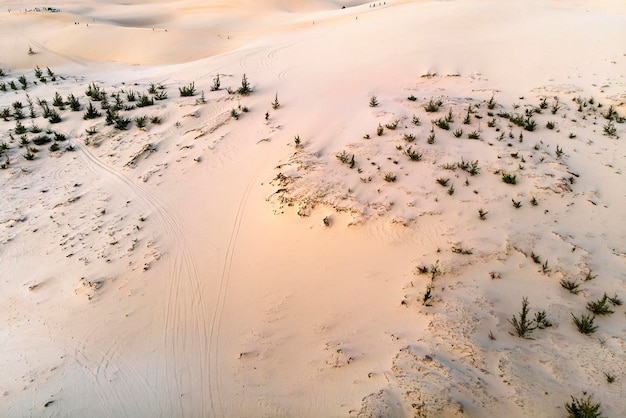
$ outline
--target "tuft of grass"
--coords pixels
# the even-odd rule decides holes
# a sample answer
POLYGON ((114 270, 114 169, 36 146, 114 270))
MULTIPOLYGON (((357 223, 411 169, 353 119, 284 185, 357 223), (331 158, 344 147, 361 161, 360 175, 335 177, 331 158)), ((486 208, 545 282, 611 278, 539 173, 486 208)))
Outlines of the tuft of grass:
POLYGON ((387 182, 395 182, 397 178, 396 175, 390 172, 386 172, 384 176, 384 180, 387 182))
POLYGON ((422 154, 417 151, 413 151, 412 147, 410 146, 404 150, 404 154, 412 161, 420 161, 422 158, 422 154))
POLYGON ((509 184, 515 185, 516 183, 516 175, 508 174, 510 173, 504 173, 503 171, 502 175, 502 179, 504 183, 509 184))
POLYGON ((428 103, 424 106, 425 111, 430 113, 437 112, 443 103, 440 99, 434 100, 436 99, 431 98, 428 103))
POLYGON ((438 184, 439 184, 444 187, 447 187, 450 179, 449 178, 445 178, 441 177, 436 180, 438 184))
POLYGON ((579 332, 586 335, 590 335, 596 331, 598 327, 594 324, 595 316, 593 315, 587 315, 583 314, 579 317, 577 317, 572 313, 573 320, 579 332))
POLYGON ((480 136, 479 132, 474 130, 475 131, 471 131, 473 132, 468 133, 468 139, 479 139, 480 137, 480 136))
POLYGON ((516 201, 513 199, 512 198, 512 203, 514 208, 516 208, 516 209, 521 207, 522 206, 521 201, 516 201))
POLYGON ((190 97, 194 95, 196 91, 195 84, 196 83, 192 82, 191 83, 185 86, 179 87, 179 91, 180 97, 190 97))
POLYGON ((137 128, 141 129, 145 127, 146 126, 147 116, 145 115, 141 116, 139 116, 134 119, 135 124, 137 128))
POLYGON ((595 315, 608 315, 614 313, 610 308, 608 299, 608 295, 605 293, 601 299, 587 303, 586 308, 595 315))
POLYGON ((572 402, 565 403, 565 408, 568 413, 568 418, 602 418, 602 415, 600 411, 601 405, 600 403, 595 403, 591 400, 591 396, 589 396, 585 399, 578 399, 572 396, 572 402))
POLYGON ((581 290, 582 289, 579 289, 580 284, 579 282, 578 284, 576 280, 572 280, 562 279, 560 281, 561 286, 568 291, 573 294, 579 294, 581 290))

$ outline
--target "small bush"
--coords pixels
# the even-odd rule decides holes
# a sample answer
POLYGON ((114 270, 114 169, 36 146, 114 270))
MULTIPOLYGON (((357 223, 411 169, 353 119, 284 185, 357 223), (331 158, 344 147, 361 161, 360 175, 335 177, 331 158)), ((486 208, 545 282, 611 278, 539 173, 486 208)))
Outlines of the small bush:
POLYGON ((94 119, 101 116, 101 114, 95 107, 91 101, 90 102, 83 116, 84 121, 85 120, 94 119))
POLYGON ((416 151, 413 151, 411 146, 409 146, 404 152, 405 155, 412 161, 420 161, 422 158, 422 154, 416 151))
POLYGON ((519 317, 514 315, 508 322, 514 327, 515 333, 518 337, 524 338, 528 338, 530 333, 538 327, 534 320, 530 318, 529 313, 528 304, 528 299, 525 297, 523 297, 522 302, 522 311, 519 313, 519 317))
POLYGON ((463 133, 463 130, 459 128, 457 129, 453 132, 453 135, 457 138, 458 138, 462 137, 463 133))
POLYGON ((546 128, 552 130, 555 128, 556 124, 554 122, 550 121, 548 121, 546 125, 546 128))
POLYGON ((390 130, 395 130, 397 127, 399 123, 399 120, 394 120, 394 121, 389 123, 385 125, 386 128, 390 130))
POLYGON ((137 117, 134 119, 136 127, 140 129, 144 128, 146 126, 147 116, 144 115, 144 116, 137 117))
POLYGON ((411 143, 415 141, 416 139, 415 135, 413 134, 406 134, 405 132, 404 136, 404 140, 407 142, 411 143))
POLYGON ((379 103, 376 96, 372 96, 370 99, 369 104, 370 107, 376 107, 380 104, 379 103))
POLYGON ((277 93, 276 93, 274 101, 271 104, 272 108, 275 110, 276 110, 280 107, 280 103, 278 99, 277 93))
POLYGON ((53 124, 60 123, 62 119, 61 118, 58 112, 54 109, 50 109, 50 111, 48 119, 51 124, 53 124))
POLYGON ((219 90, 221 86, 221 82, 219 72, 213 80, 213 84, 211 87, 211 91, 217 91, 219 90))
POLYGON ((449 130, 450 128, 449 122, 445 118, 442 118, 435 120, 433 123, 440 128, 444 130, 449 130))
POLYGON ((247 96, 252 93, 252 90, 250 85, 247 79, 246 74, 243 74, 241 85, 237 91, 240 95, 245 96, 247 96))
POLYGON ((601 405, 600 403, 595 403, 591 400, 591 396, 589 396, 585 399, 578 399, 572 396, 572 403, 565 403, 565 408, 568 413, 568 418, 602 418, 602 415, 600 411, 601 405))
POLYGON ((608 315, 614 313, 610 308, 608 300, 608 295, 605 293, 601 299, 587 303, 587 309, 595 315, 608 315))
POLYGON ((441 177, 437 179, 436 182, 442 186, 447 187, 448 184, 450 179, 449 178, 445 178, 441 177))
POLYGON ((561 279, 560 283, 563 288, 567 290, 571 293, 573 294, 577 294, 581 291, 579 288, 580 284, 576 282, 576 280, 571 281, 566 279, 561 279))
POLYGON ((476 140, 480 138, 480 134, 476 131, 473 131, 468 134, 468 139, 474 139, 476 140))
POLYGON ((396 175, 390 172, 386 172, 384 176, 384 180, 387 182, 395 182, 397 178, 396 175))
POLYGON ((516 183, 516 175, 514 175, 507 173, 502 173, 502 179, 504 183, 509 184, 515 185, 516 183))
POLYGON ((412 123, 416 126, 420 126, 421 124, 419 117, 418 117, 414 115, 413 115, 412 119, 412 123))
POLYGON ((443 104, 441 100, 435 100, 431 98, 428 103, 424 106, 425 110, 430 113, 436 112, 438 111, 440 106, 443 104))
POLYGON ((121 130, 126 130, 131 121, 129 118, 119 117, 119 116, 115 118, 114 125, 116 129, 121 130))
POLYGON ((588 335, 593 333, 597 330, 598 326, 594 325, 595 315, 587 315, 583 314, 578 318, 572 313, 573 320, 579 332, 583 334, 588 335))
POLYGON ((186 86, 180 87, 179 88, 180 97, 190 97, 194 95, 196 91, 194 82, 192 82, 186 86))

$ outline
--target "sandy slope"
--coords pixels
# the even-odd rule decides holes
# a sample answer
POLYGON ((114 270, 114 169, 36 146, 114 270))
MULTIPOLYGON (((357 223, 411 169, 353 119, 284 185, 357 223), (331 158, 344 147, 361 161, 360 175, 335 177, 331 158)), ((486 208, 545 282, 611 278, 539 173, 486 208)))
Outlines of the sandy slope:
POLYGON ((585 305, 606 295, 625 299, 626 219, 624 123, 615 123, 616 137, 603 134, 609 105, 626 117, 624 28, 626 9, 617 0, 589 4, 566 1, 497 2, 493 1, 388 1, 384 4, 330 1, 198 2, 68 2, 56 13, 15 11, 41 5, 12 0, 0 14, 3 83, 27 75, 28 89, 0 92, 0 110, 31 97, 38 116, 21 121, 67 135, 58 152, 41 145, 34 161, 25 161, 13 118, 0 122, 0 142, 7 142, 10 166, 0 171, 4 201, 0 213, 1 375, 0 416, 391 416, 566 416, 564 405, 573 396, 593 395, 607 416, 619 416, 624 409, 625 353, 623 306, 612 306, 613 314, 595 318, 599 328, 591 337, 578 333, 570 315, 586 313, 585 305), (85 90, 91 81, 126 100, 128 90, 146 95, 151 83, 161 84, 169 97, 146 108, 119 111, 124 117, 158 116, 162 122, 120 130, 105 124, 104 117, 84 121, 85 90), (515 337, 509 319, 521 309, 522 296, 529 298, 531 314, 544 309, 553 326, 533 331, 531 340, 515 337), (55 93, 80 97, 82 111, 59 110, 63 121, 55 125, 43 118, 36 99, 51 101, 55 93), (516 126, 504 116, 533 112, 535 131, 516 126), (53 69, 57 79, 33 84, 36 65, 53 69), (237 89, 245 73, 252 84, 252 95, 229 94, 225 88, 237 89), (430 124, 450 112, 454 118, 448 131, 430 124), (198 94, 179 98, 178 88, 194 81, 198 94), (582 290, 574 295, 561 287, 560 280, 576 281, 582 290), (441 110, 431 114, 423 108, 430 99, 442 101, 441 110), (477 160, 480 171, 472 175, 457 165, 477 160), (355 160, 352 169, 335 157, 344 151, 355 160), (407 148, 422 154, 421 162, 408 160, 407 148), (517 185, 504 184, 503 173, 516 175, 517 185), (218 73, 222 89, 210 91, 218 73), (428 287, 434 297, 423 303, 428 287), (271 109, 277 94, 281 107, 271 109))

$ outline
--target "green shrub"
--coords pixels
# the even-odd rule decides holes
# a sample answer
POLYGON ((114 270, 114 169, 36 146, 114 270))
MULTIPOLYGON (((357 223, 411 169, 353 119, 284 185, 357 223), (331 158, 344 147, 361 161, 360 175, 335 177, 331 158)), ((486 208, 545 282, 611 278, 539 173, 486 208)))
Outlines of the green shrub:
POLYGON ((431 98, 428 103, 424 106, 425 110, 430 113, 439 111, 439 107, 444 103, 440 100, 435 100, 431 98))
POLYGON ((194 95, 196 91, 194 82, 192 82, 186 86, 180 87, 179 88, 179 92, 181 97, 190 97, 194 95))
POLYGON ((578 330, 582 333, 586 335, 592 334, 597 330, 598 326, 594 325, 595 315, 587 315, 583 314, 578 318, 572 313, 573 320, 578 330))
POLYGON ((370 107, 376 107, 380 104, 379 103, 376 96, 372 96, 370 99, 369 104, 370 107))
POLYGON ((245 96, 247 96, 252 93, 252 90, 250 84, 247 79, 246 74, 244 73, 242 78, 241 85, 237 91, 240 95, 245 96))
POLYGON ((589 396, 585 399, 578 399, 572 396, 572 401, 570 404, 569 402, 565 404, 565 408, 568 413, 568 418, 602 418, 602 415, 600 411, 601 405, 600 403, 595 403, 591 400, 591 396, 589 396))

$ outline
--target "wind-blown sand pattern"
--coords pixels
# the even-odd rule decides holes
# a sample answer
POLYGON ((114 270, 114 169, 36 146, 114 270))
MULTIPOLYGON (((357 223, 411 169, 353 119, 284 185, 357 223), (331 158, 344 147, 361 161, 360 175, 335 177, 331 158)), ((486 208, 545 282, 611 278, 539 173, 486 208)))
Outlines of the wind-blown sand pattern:
POLYGON ((55 4, 5 1, 0 12, 0 173, 3 201, 0 207, 0 416, 190 417, 567 417, 573 403, 589 399, 605 417, 620 417, 626 409, 626 346, 624 321, 626 290, 626 145, 626 8, 621 1, 401 1, 374 2, 317 0, 207 1, 64 1, 55 4), (589 320, 585 335, 574 321, 589 320))

